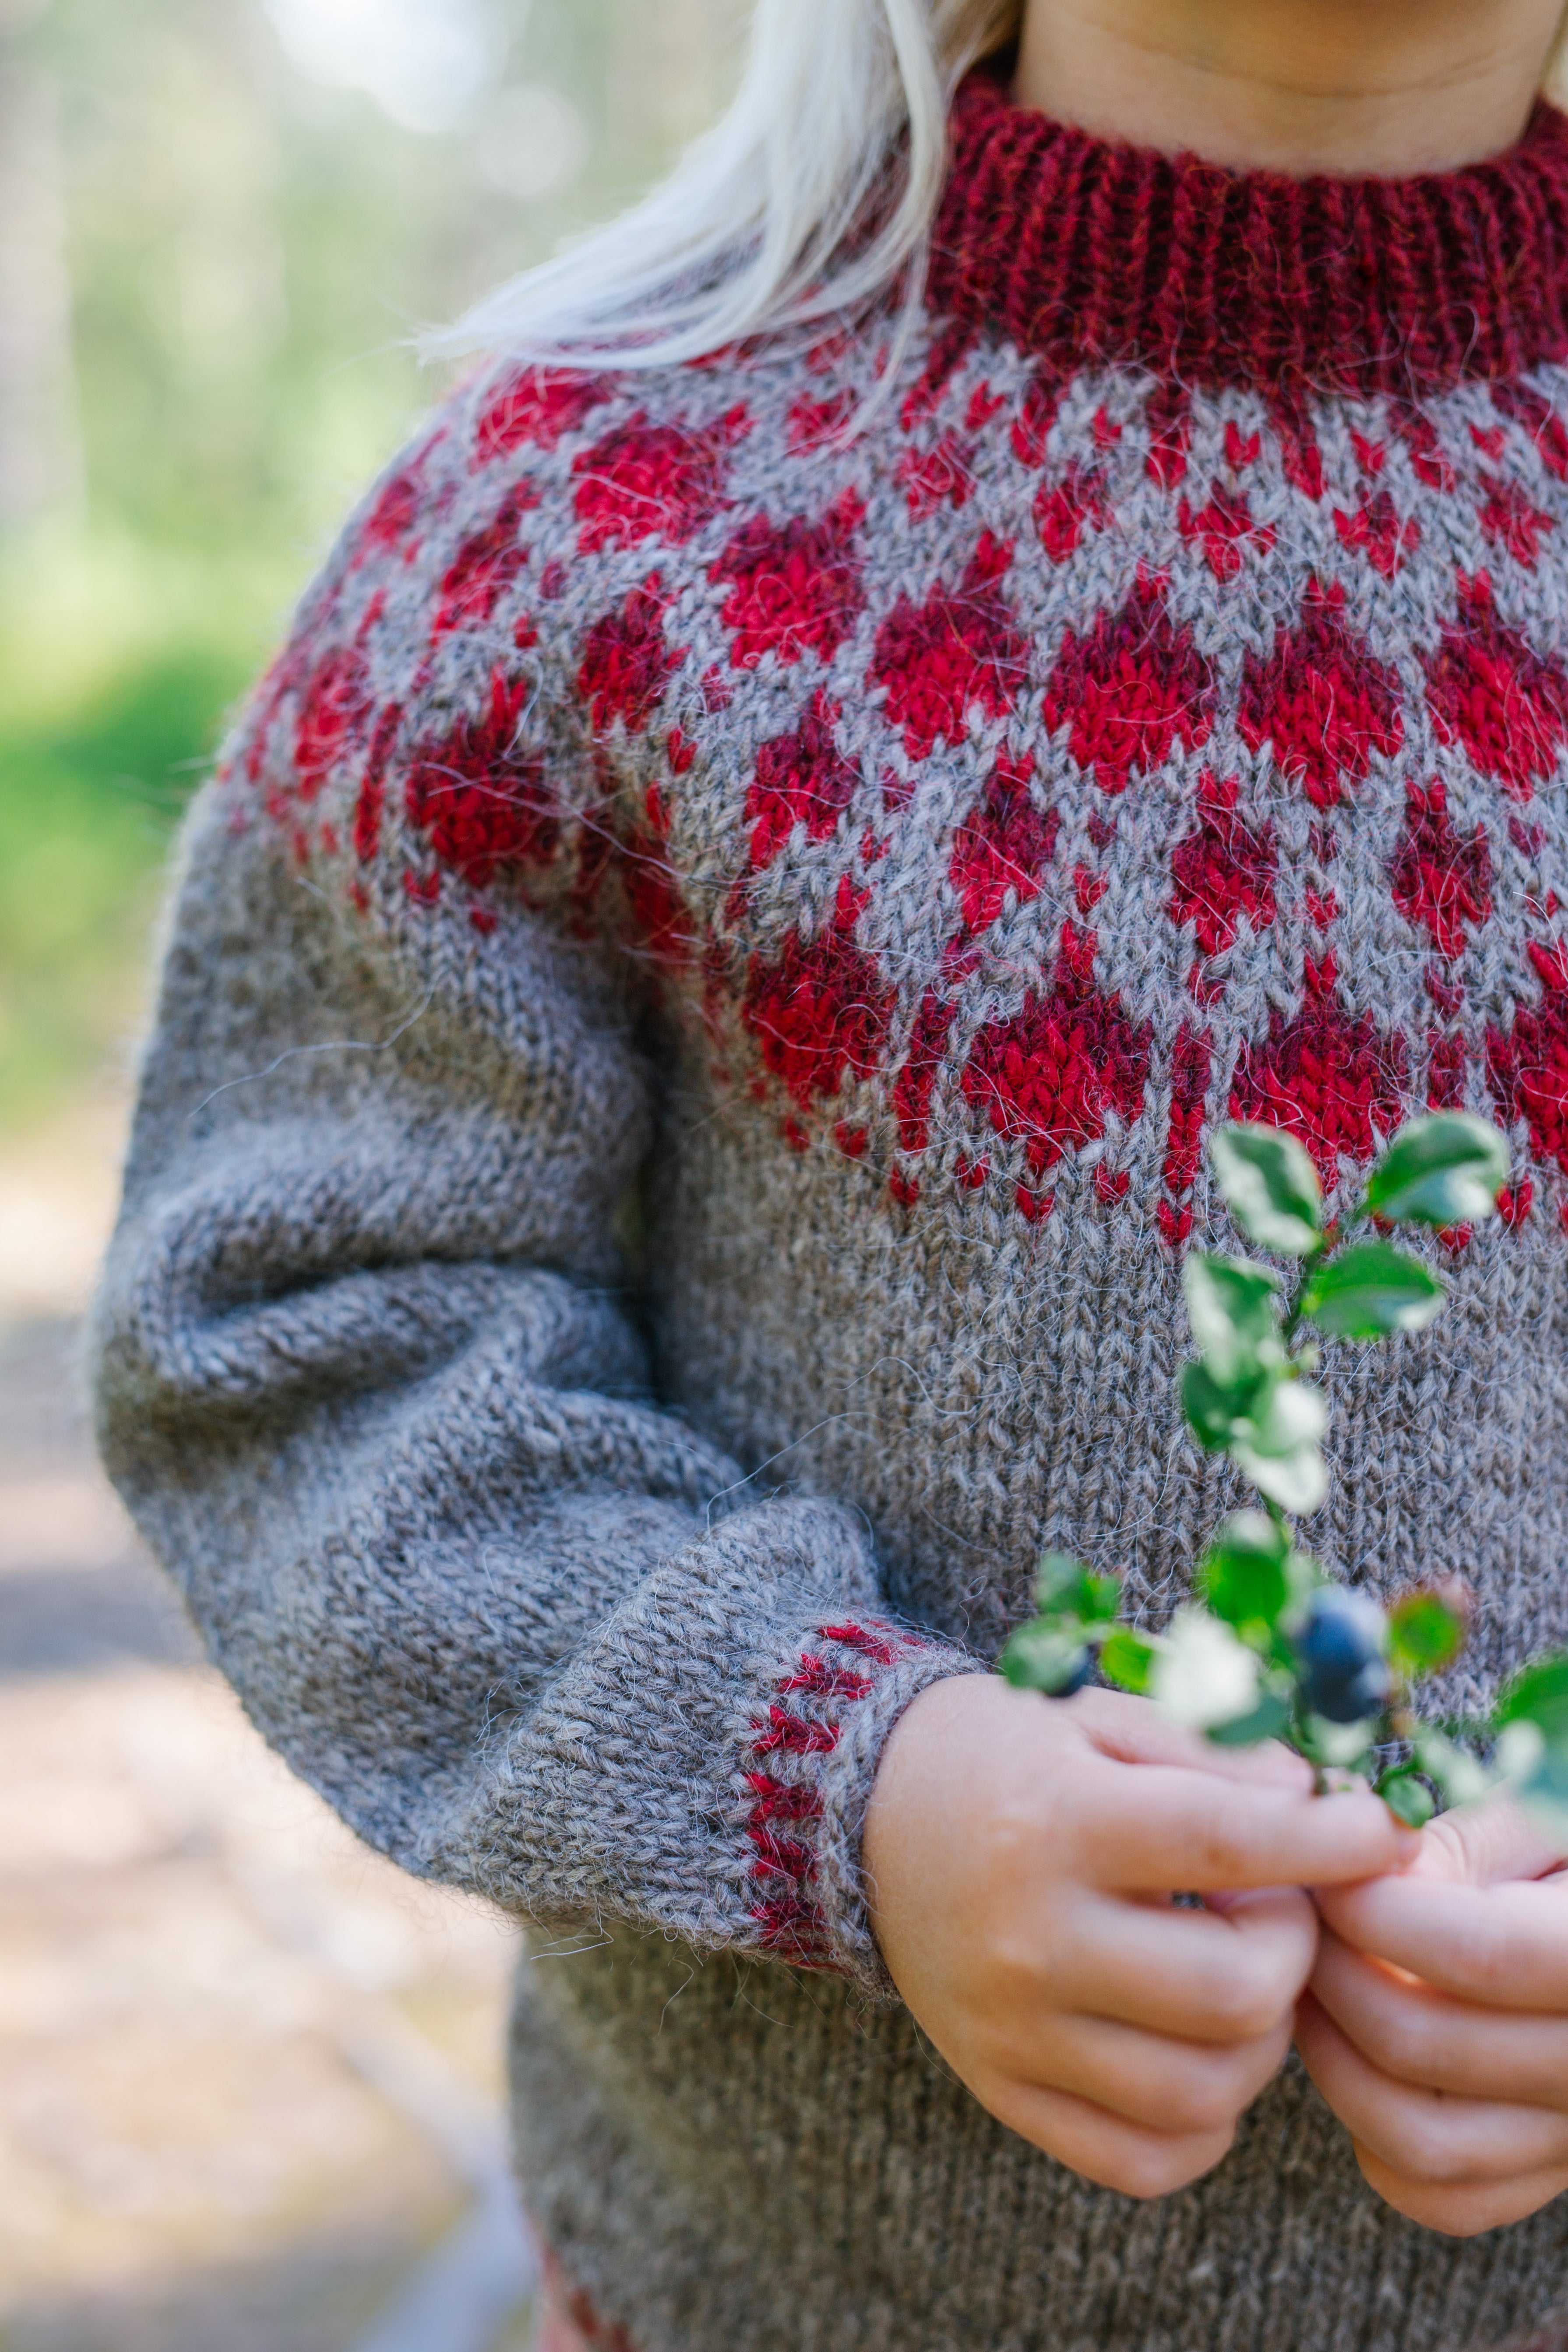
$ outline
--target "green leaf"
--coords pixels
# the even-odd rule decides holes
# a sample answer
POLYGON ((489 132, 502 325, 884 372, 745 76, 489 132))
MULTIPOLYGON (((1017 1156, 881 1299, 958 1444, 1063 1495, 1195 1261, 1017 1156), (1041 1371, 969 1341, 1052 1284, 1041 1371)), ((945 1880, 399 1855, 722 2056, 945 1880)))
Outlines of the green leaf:
POLYGON ((1265 1691, 1257 1706, 1245 1716, 1209 1729, 1207 1736, 1213 1743, 1226 1747, 1247 1747, 1281 1737, 1289 1728, 1291 1714, 1291 1702, 1276 1691, 1265 1691))
POLYGON ((1124 1689, 1142 1696, 1147 1690, 1152 1670, 1158 1654, 1156 1645, 1129 1627, 1117 1627, 1108 1637, 1101 1649, 1100 1664, 1105 1678, 1124 1689))
POLYGON ((1568 1654, 1557 1653, 1537 1661, 1514 1676, 1504 1688, 1493 1719, 1500 1727, 1520 1721, 1534 1724, 1549 1745, 1568 1744, 1568 1654))
POLYGON ((1439 1113, 1412 1120, 1399 1132, 1368 1180, 1366 1209, 1392 1223, 1414 1223, 1441 1229, 1454 1224, 1483 1222, 1495 1213, 1496 1195, 1510 1173, 1510 1151, 1504 1138, 1487 1122, 1468 1113, 1439 1113))
POLYGON ((1388 1613, 1389 1657, 1396 1671, 1406 1679, 1440 1672, 1456 1659, 1464 1646, 1467 1628, 1464 1615, 1435 1590, 1424 1589, 1405 1594, 1393 1605, 1388 1613))
POLYGON ((1086 1628, 1113 1622, 1119 1611, 1121 1596, 1120 1579, 1094 1575, 1084 1564, 1063 1553, 1050 1550, 1040 1558, 1037 1572, 1036 1601, 1040 1617, 1086 1628))
POLYGON ((1199 1564, 1197 1583, 1213 1614, 1236 1627, 1260 1624, 1272 1630, 1292 1596, 1287 1570, 1290 1548, 1286 1533, 1262 1512, 1242 1512, 1227 1520, 1199 1564))
POLYGON ((1419 1829, 1431 1820, 1437 1810, 1434 1798, 1423 1780, 1406 1768, 1385 1774, 1376 1784, 1376 1790, 1398 1819, 1411 1828, 1419 1829))
POLYGON ((1380 1239, 1353 1245, 1320 1267, 1308 1282, 1301 1302, 1301 1312, 1329 1336, 1364 1340, 1423 1329, 1440 1313, 1447 1298, 1446 1286, 1416 1258, 1380 1239))
POLYGON ((1035 1591, 1037 1605, 1042 1616, 1056 1609, 1060 1596, 1080 1584, 1091 1572, 1083 1562, 1060 1551, 1046 1550, 1038 1562, 1035 1591))
POLYGON ((1273 1382, 1251 1416, 1232 1435, 1228 1449, 1236 1465, 1267 1499, 1287 1513, 1301 1515, 1317 1510, 1327 1492, 1327 1468, 1318 1446, 1326 1428, 1327 1412, 1322 1391, 1303 1382, 1287 1379, 1273 1382))
POLYGON ((1186 1418, 1207 1451, 1222 1450, 1230 1444, 1237 1430, 1246 1424, 1249 1412, 1257 1401, 1260 1381, 1255 1379, 1234 1388, 1222 1388, 1201 1363, 1193 1360, 1184 1367, 1179 1388, 1186 1418))
POLYGON ((1242 1230, 1257 1245, 1291 1257, 1310 1255, 1319 1244, 1322 1223, 1322 1192, 1315 1169, 1308 1154, 1293 1138, 1278 1129, 1254 1124, 1229 1124, 1218 1129, 1209 1140, 1208 1154, 1219 1191, 1242 1230))
POLYGON ((1222 1388, 1258 1379, 1265 1370, 1284 1360, 1280 1336, 1280 1286, 1277 1275, 1242 1260, 1195 1253, 1187 1258, 1183 1270, 1183 1284, 1194 1338, 1209 1373, 1222 1388))
POLYGON ((1051 1623, 1037 1619, 1019 1628, 1007 1643, 998 1663, 1001 1674, 1016 1688, 1036 1690, 1050 1696, 1060 1696, 1078 1686, 1090 1663, 1090 1653, 1081 1639, 1051 1623))

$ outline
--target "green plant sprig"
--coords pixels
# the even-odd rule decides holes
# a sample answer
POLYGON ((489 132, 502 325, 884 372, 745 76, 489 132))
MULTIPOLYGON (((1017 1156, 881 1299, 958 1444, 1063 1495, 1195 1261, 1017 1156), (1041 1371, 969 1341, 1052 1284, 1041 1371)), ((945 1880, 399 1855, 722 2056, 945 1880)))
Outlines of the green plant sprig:
POLYGON ((1466 1641, 1468 1594, 1456 1580, 1412 1590, 1385 1611, 1369 1594, 1337 1584, 1297 1541, 1292 1520, 1317 1510, 1328 1494, 1326 1398, 1313 1381, 1323 1341, 1377 1342, 1427 1329, 1448 1302, 1441 1278, 1387 1237, 1401 1225, 1441 1232, 1490 1220, 1510 1168, 1505 1139, 1470 1114, 1437 1113, 1407 1123, 1374 1166, 1360 1202, 1343 1219, 1327 1221, 1315 1165, 1293 1137, 1264 1125, 1229 1124, 1212 1136, 1208 1154, 1218 1190, 1247 1239, 1289 1266, 1288 1275, 1251 1258, 1193 1253, 1184 1269, 1184 1289, 1197 1354, 1179 1379, 1184 1416, 1207 1452, 1227 1454, 1262 1503, 1230 1517, 1196 1564, 1195 1596, 1158 1635, 1121 1622, 1122 1581, 1055 1551, 1040 1561, 1036 1616, 1009 1641, 999 1668, 1016 1686, 1067 1696, 1093 1676, 1160 1703, 1173 1717, 1227 1747, 1281 1738, 1313 1764, 1320 1790, 1345 1773, 1368 1778, 1401 1819, 1419 1827, 1442 1801, 1469 1802, 1503 1782, 1568 1832, 1568 1654, 1541 1660, 1513 1678, 1487 1723, 1454 1728, 1423 1722, 1411 1706, 1412 1685, 1454 1663, 1466 1641))

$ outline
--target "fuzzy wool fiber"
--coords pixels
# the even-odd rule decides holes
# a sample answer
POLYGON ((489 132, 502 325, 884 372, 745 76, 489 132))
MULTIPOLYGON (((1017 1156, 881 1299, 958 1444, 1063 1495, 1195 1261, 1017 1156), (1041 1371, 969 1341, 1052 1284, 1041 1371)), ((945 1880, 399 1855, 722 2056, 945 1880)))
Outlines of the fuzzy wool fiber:
POLYGON ((1183 1253, 1229 1239, 1201 1149, 1227 1116, 1287 1127, 1342 1199, 1401 1119, 1436 1104, 1499 1120, 1515 1154, 1500 1221, 1432 1242, 1454 1300, 1441 1332, 1336 1362, 1333 1496, 1309 1535, 1336 1574, 1384 1594, 1438 1570, 1474 1580, 1477 1633, 1439 1704, 1477 1707, 1527 1654, 1568 1641, 1568 123, 1543 107, 1514 153, 1446 178, 1299 185, 1097 145, 971 81, 961 95, 925 322, 867 431, 845 434, 883 360, 882 323, 653 374, 497 368, 455 392, 350 521, 193 811, 96 1342, 101 1440, 113 1475, 260 1729, 366 1838, 414 1871, 481 1891, 530 1923, 514 2036, 518 2157, 528 2204, 601 2343, 668 2352, 1469 2352, 1568 2318, 1568 2205, 1462 2244, 1418 2231, 1363 2186, 1346 2136, 1293 2064, 1253 2107, 1214 2175, 1152 2206, 1094 2189, 996 2124, 943 2067, 894 1994, 869 1927, 858 1859, 865 1801, 890 1727, 924 1686, 993 1661, 1046 1543, 1124 1570, 1145 1622, 1163 1622, 1233 1489, 1182 1426, 1183 1253))

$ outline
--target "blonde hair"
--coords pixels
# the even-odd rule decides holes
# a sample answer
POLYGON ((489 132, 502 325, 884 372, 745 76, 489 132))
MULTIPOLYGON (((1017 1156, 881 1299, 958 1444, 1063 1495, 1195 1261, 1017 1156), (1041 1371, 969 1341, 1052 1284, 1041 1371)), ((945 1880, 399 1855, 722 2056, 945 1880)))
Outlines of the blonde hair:
POLYGON ((949 106, 957 85, 974 64, 1018 37, 1025 0, 758 0, 742 86, 727 116, 692 146, 671 177, 628 213, 494 292, 429 344, 438 353, 497 352, 525 358, 567 357, 578 365, 663 366, 691 359, 758 333, 784 334, 862 310, 903 283, 906 320, 918 307, 926 243, 946 174, 949 106))
MULTIPOLYGON (((455 326, 427 338, 432 354, 500 353, 519 358, 652 368, 695 359, 755 334, 780 335, 855 315, 903 288, 902 318, 892 344, 895 355, 918 315, 927 244, 946 171, 948 112, 956 88, 973 65, 1019 38, 1026 0, 757 0, 747 67, 729 112, 691 147, 672 175, 633 208, 485 298, 455 326)), ((1568 100, 1568 12, 1545 71, 1548 94, 1568 100)))

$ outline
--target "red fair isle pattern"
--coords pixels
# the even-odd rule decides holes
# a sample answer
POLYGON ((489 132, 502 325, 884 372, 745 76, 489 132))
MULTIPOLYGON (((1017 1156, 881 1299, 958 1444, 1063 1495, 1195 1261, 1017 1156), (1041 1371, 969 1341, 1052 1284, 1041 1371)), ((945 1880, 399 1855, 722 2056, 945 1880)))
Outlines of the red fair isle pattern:
POLYGON ((877 1621, 823 1624, 815 1631, 820 1648, 806 1648, 778 1679, 767 1715, 752 1723, 752 1739, 742 1761, 748 1804, 745 1832, 750 1854, 751 1914, 764 1949, 801 1968, 831 1973, 838 1967, 816 1890, 819 1866, 813 1834, 825 1805, 812 1766, 833 1753, 842 1738, 844 1711, 872 1697, 878 1675, 923 1646, 920 1638, 877 1621))
POLYGON ((1289 1019, 1275 1012, 1266 1039, 1244 1048, 1232 1086, 1229 1110, 1233 1118, 1275 1125, 1294 1133, 1312 1156, 1327 1188, 1333 1188, 1341 1156, 1363 1166, 1375 1155, 1378 1136, 1387 1136, 1400 1123, 1407 1086, 1406 1043, 1397 1031, 1383 1032, 1371 1013, 1352 1017, 1336 986, 1337 966, 1332 951, 1320 961, 1306 960, 1304 1000, 1299 1012, 1289 1019))
POLYGON ((1568 1176, 1568 947, 1561 942, 1551 949, 1533 942, 1530 951, 1542 987, 1537 1006, 1520 1008, 1509 1032, 1492 1031, 1488 1039, 1490 1070, 1503 1109, 1511 1118, 1522 1118, 1527 1123, 1531 1148, 1538 1160, 1552 1163, 1568 1176))
POLYGON ((1289 382, 1183 383, 1005 344, 963 307, 981 255, 967 249, 963 284, 869 432, 854 430, 880 361, 873 342, 837 336, 794 360, 758 352, 637 380, 516 369, 465 394, 375 495, 255 703, 235 773, 290 847, 364 918, 457 926, 468 941, 502 940, 509 910, 552 905, 573 933, 613 938, 707 1071, 720 1117, 760 1118, 775 1150, 831 1162, 899 1220, 946 1206, 1046 1247, 1064 1215, 1141 1219, 1179 1251, 1204 1209, 1203 1134, 1226 1114, 1272 1120, 1302 1137, 1332 1192, 1416 1107, 1462 1103, 1510 1123, 1521 1158, 1509 1197, 1514 1223, 1568 1203, 1568 1054, 1562 888, 1568 682, 1546 581, 1568 532, 1568 373, 1558 368, 1417 392, 1373 384, 1343 404, 1289 382))
POLYGON ((857 535, 865 511, 857 495, 851 491, 815 522, 799 516, 778 529, 762 517, 754 518, 727 545, 714 569, 713 579, 731 586, 720 617, 732 634, 730 661, 737 669, 756 669, 769 653, 784 665, 798 665, 810 652, 829 662, 852 630, 864 603, 857 535))
POLYGON ((1423 925, 1441 956, 1454 960, 1464 953, 1472 928, 1486 923, 1492 911, 1493 859, 1487 835, 1479 824, 1467 834, 1457 833, 1448 811, 1446 787, 1436 780, 1425 789, 1413 783, 1408 790, 1408 817, 1396 846, 1391 868, 1395 903, 1412 922, 1423 925))
POLYGON ((1239 813, 1239 781, 1233 777, 1219 782, 1207 769, 1199 776, 1196 828, 1176 845, 1170 863, 1173 889, 1169 911, 1175 923, 1192 926, 1195 943, 1207 958, 1233 946, 1243 920, 1256 934, 1267 930, 1276 919, 1275 880, 1279 859, 1274 827, 1267 819, 1254 829, 1239 813))
POLYGON ((1003 753, 988 782, 981 800, 956 829, 949 876, 958 894, 965 931, 972 938, 981 937, 998 918, 1011 893, 1019 904, 1037 898, 1056 846, 1060 818, 1054 809, 1040 810, 1030 788, 1036 770, 1030 755, 1015 760, 1003 753))
POLYGON ((1146 774, 1166 763, 1178 740, 1196 750, 1207 741, 1211 728, 1214 683, 1210 666, 1198 652, 1190 630, 1172 627, 1160 583, 1141 572, 1131 595, 1114 615, 1103 611, 1083 637, 1068 629, 1046 690, 1040 715, 1051 730, 1065 726, 1073 760, 1110 796, 1124 793, 1135 771, 1146 774))
POLYGON ((1239 720, 1242 739, 1254 752, 1270 747, 1282 774, 1298 782, 1315 807, 1329 809, 1364 781, 1374 753, 1395 754, 1404 740, 1396 679, 1344 623, 1345 594, 1339 583, 1325 590, 1314 580, 1308 583, 1298 625, 1278 632, 1272 654, 1264 661, 1249 655, 1243 670, 1239 720))
POLYGON ((655 425, 641 412, 574 460, 574 508, 580 525, 579 553, 590 555, 608 547, 632 547, 650 538, 679 547, 726 505, 726 452, 750 429, 747 410, 739 406, 710 426, 692 426, 681 421, 655 425))
POLYGON ((854 936, 866 895, 853 891, 846 876, 840 887, 832 919, 816 940, 806 943, 791 932, 777 962, 755 961, 740 1010, 765 1063, 803 1110, 839 1093, 848 1073, 869 1077, 882 1062, 894 1007, 894 993, 854 936))
POLYGON ((971 709, 998 719, 1011 712, 1025 673, 1029 648, 1018 630, 1000 584, 1013 563, 1013 547, 986 532, 956 586, 937 585, 927 601, 917 607, 902 596, 879 632, 868 683, 883 690, 885 714, 903 732, 904 748, 911 761, 925 760, 939 742, 956 744, 965 740, 971 709))
POLYGON ((1019 1012, 980 1031, 963 1077, 964 1091, 1000 1137, 1022 1140, 1028 1175, 1038 1180, 1071 1150, 1096 1140, 1104 1133, 1106 1114, 1113 1108, 1129 1122, 1142 1110, 1151 1038, 1149 1025, 1134 1026, 1117 994, 1101 992, 1092 981, 1097 936, 1068 923, 1062 929, 1059 959, 1049 992, 1027 995, 1019 1012))
POLYGON ((1528 803, 1539 783, 1553 774, 1568 736, 1568 680, 1555 664, 1538 656, 1521 632, 1504 624, 1499 616, 1490 576, 1483 570, 1472 579, 1461 572, 1457 580, 1458 612, 1442 629, 1440 646, 1427 666, 1427 698, 1439 741, 1463 746, 1477 770, 1499 782, 1511 799, 1528 803))

